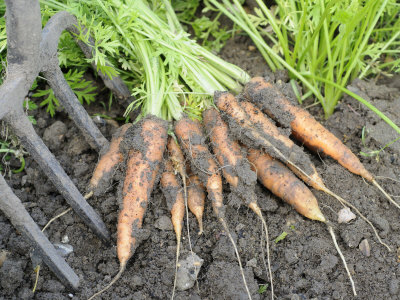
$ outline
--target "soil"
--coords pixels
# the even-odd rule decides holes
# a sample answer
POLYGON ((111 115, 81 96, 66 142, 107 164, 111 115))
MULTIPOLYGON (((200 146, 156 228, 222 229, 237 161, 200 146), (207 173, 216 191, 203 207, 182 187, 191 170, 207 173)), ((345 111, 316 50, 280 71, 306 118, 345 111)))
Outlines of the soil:
MULTIPOLYGON (((339 245, 348 263, 356 285, 358 297, 353 297, 348 278, 325 225, 302 217, 296 211, 273 196, 260 185, 256 185, 256 193, 268 225, 271 242, 271 256, 276 298, 284 299, 400 299, 400 212, 383 197, 377 189, 349 172, 329 158, 310 154, 327 186, 359 208, 372 222, 385 242, 391 246, 392 252, 380 245, 368 225, 359 218, 349 224, 337 224, 337 212, 342 208, 334 199, 314 190, 324 214, 334 223, 339 245), (366 239, 370 247, 370 255, 360 250, 359 244, 366 239), (272 242, 285 231, 287 236, 279 242, 272 242)), ((0 211, 0 299, 85 299, 106 285, 118 270, 115 242, 118 207, 117 192, 120 179, 118 175, 113 184, 104 195, 90 199, 90 203, 102 217, 112 234, 113 246, 103 245, 74 213, 70 212, 58 219, 45 231, 51 242, 73 245, 73 252, 65 258, 81 279, 81 288, 77 291, 67 290, 44 265, 41 269, 36 292, 31 292, 35 279, 29 246, 0 211), (4 250, 9 253, 4 260, 4 250)), ((166 201, 159 188, 155 188, 144 221, 143 238, 121 279, 109 290, 102 295, 102 299, 168 299, 171 295, 174 280, 176 241, 170 224, 166 221, 169 216, 166 201)), ((204 220, 204 235, 197 236, 198 227, 194 216, 190 214, 189 223, 193 251, 204 261, 198 276, 198 284, 189 290, 176 292, 176 299, 247 299, 246 293, 231 244, 212 211, 210 203, 206 203, 204 220)), ((37 122, 35 128, 83 194, 99 156, 84 141, 78 130, 62 111, 52 118, 41 109, 35 112, 37 122)), ((309 107, 310 112, 357 154, 379 149, 397 136, 377 116, 353 99, 344 97, 331 118, 325 123, 321 109, 317 106, 309 107), (367 135, 361 139, 363 126, 367 135)), ((264 252, 260 246, 262 234, 260 221, 248 208, 227 206, 226 217, 237 242, 249 287, 254 299, 270 299, 267 273, 263 266, 262 256, 264 252)), ((8 182, 37 223, 42 227, 52 218, 69 207, 31 158, 27 156, 25 172, 7 177, 8 182)), ((400 196, 400 184, 392 179, 400 179, 399 141, 380 152, 379 157, 358 155, 361 161, 391 195, 400 196)), ((400 86, 387 79, 379 85, 358 81, 352 84, 352 89, 364 96, 400 125, 400 86)), ((228 42, 222 53, 223 58, 239 65, 253 76, 267 74, 267 67, 256 51, 249 51, 250 42, 242 37, 228 42)), ((116 106, 113 111, 102 111, 101 105, 85 107, 90 113, 101 112, 114 117, 123 111, 116 106)), ((100 129, 109 140, 117 128, 105 122, 100 129)), ((184 229, 181 257, 187 256, 189 250, 187 234, 184 229)), ((273 77, 285 89, 287 76, 282 72, 273 77)), ((225 184, 226 196, 230 188, 225 184)))

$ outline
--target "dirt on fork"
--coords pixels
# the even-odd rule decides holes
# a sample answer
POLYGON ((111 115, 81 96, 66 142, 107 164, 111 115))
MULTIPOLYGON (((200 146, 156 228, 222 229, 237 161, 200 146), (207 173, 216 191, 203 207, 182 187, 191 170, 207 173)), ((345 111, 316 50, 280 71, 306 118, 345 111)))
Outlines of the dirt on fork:
MULTIPOLYGON (((302 217, 292 208, 275 197, 260 185, 256 186, 257 199, 267 221, 271 242, 271 258, 276 299, 400 299, 400 211, 390 204, 379 191, 329 158, 309 153, 311 158, 329 189, 348 200, 370 219, 385 242, 391 246, 392 253, 378 243, 368 224, 359 218, 349 224, 337 224, 337 214, 341 207, 333 198, 314 190, 324 214, 334 223, 339 245, 347 261, 356 285, 358 297, 353 297, 348 278, 325 225, 302 217), (370 255, 359 244, 368 242, 370 255), (284 232, 287 236, 279 242, 272 242, 284 232)), ((45 233, 53 243, 72 246, 74 251, 65 258, 81 279, 81 285, 78 291, 67 290, 45 266, 41 266, 36 292, 32 292, 36 276, 30 254, 32 249, 0 211, 0 299, 86 299, 106 285, 118 270, 115 241, 118 210, 118 192, 122 174, 117 172, 113 185, 102 196, 91 198, 89 202, 102 217, 112 234, 112 246, 103 245, 73 212, 69 212, 51 224, 45 233), (2 259, 7 251, 6 260, 2 259)), ((174 279, 176 243, 165 198, 158 187, 154 191, 145 216, 143 226, 143 238, 121 279, 99 298, 106 299, 167 299, 171 296, 174 279)), ((400 202, 400 184, 392 179, 400 180, 400 141, 396 142, 376 156, 363 156, 358 153, 377 150, 396 137, 395 133, 372 112, 353 99, 344 97, 329 120, 324 122, 321 109, 317 105, 307 109, 350 148, 390 194, 400 202)), ((212 211, 210 203, 206 202, 203 235, 197 236, 198 227, 195 217, 190 214, 189 223, 193 250, 204 262, 198 277, 198 284, 186 291, 178 291, 175 299, 247 299, 232 245, 212 211)), ((38 122, 35 128, 82 193, 84 194, 99 155, 90 148, 66 114, 60 111, 53 119, 43 110, 37 110, 34 116, 38 122)), ((253 212, 244 206, 239 208, 228 205, 225 218, 233 230, 244 267, 248 284, 255 299, 270 299, 267 273, 263 266, 261 245, 262 225, 253 212)), ((31 158, 27 156, 25 171, 5 178, 41 228, 52 218, 67 209, 68 205, 31 158)), ((289 96, 293 97, 286 72, 269 73, 261 56, 255 51, 249 51, 250 41, 242 36, 228 42, 221 54, 223 58, 240 66, 253 76, 268 75, 289 96)), ((388 79, 377 85, 373 82, 355 81, 350 88, 369 100, 391 118, 395 123, 400 124, 400 89, 388 79)), ((92 105, 86 108, 90 114, 102 112, 111 116, 121 115, 123 108, 110 112, 92 105)), ((110 139, 116 128, 109 123, 98 124, 104 135, 110 139)), ((181 258, 190 252, 185 228, 183 234, 181 258)), ((229 186, 224 184, 225 195, 229 194, 229 186)))

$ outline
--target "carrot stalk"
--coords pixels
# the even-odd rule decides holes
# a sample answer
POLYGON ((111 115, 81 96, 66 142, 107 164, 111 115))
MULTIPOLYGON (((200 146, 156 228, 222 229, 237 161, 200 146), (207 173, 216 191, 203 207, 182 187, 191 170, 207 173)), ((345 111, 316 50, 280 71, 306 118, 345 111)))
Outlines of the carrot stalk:
POLYGON ((116 168, 119 164, 123 162, 123 155, 120 149, 120 145, 123 139, 126 132, 132 124, 126 124, 121 126, 113 136, 108 150, 102 155, 95 169, 92 177, 89 183, 88 188, 88 192, 85 196, 86 199, 90 198, 93 194, 98 195, 102 194, 106 189, 108 187, 116 168))
POLYGON ((150 115, 148 115, 126 133, 129 139, 126 143, 129 143, 132 149, 128 151, 128 156, 125 180, 124 181, 121 207, 118 219, 117 232, 117 253, 120 264, 120 270, 111 282, 105 288, 93 295, 90 300, 107 290, 118 280, 125 269, 128 261, 134 253, 137 246, 136 242, 139 237, 146 208, 154 186, 167 141, 167 122, 150 115))
POLYGON ((259 207, 257 203, 256 196, 254 191, 257 178, 256 174, 250 169, 250 165, 242 153, 240 145, 229 137, 229 132, 228 127, 219 114, 213 107, 203 112, 203 122, 210 138, 214 153, 221 168, 225 179, 230 185, 233 192, 239 196, 243 201, 260 219, 266 231, 267 251, 268 271, 270 278, 272 300, 274 297, 274 292, 269 250, 269 241, 267 225, 259 207))
POLYGON ((329 131, 305 110, 290 101, 271 83, 261 77, 255 77, 246 85, 244 93, 245 97, 257 105, 262 110, 282 125, 291 129, 293 135, 300 141, 310 149, 322 152, 336 160, 344 167, 351 172, 364 178, 376 186, 390 202, 400 209, 400 205, 387 193, 384 190, 376 181, 372 174, 365 168, 355 154, 347 147, 333 134, 329 131))
POLYGON ((240 268, 243 281, 249 298, 251 299, 251 294, 249 290, 236 244, 233 239, 225 219, 225 206, 223 202, 222 181, 218 167, 204 142, 205 139, 203 135, 200 123, 196 120, 194 121, 185 116, 178 121, 175 126, 175 133, 179 140, 181 146, 190 160, 192 170, 196 172, 202 182, 205 186, 208 194, 208 197, 211 201, 214 212, 221 223, 229 238, 233 246, 240 268))
POLYGON ((301 214, 309 219, 321 221, 327 225, 329 233, 330 233, 335 247, 341 258, 351 283, 352 289, 355 296, 356 296, 356 292, 354 282, 350 273, 345 259, 337 243, 333 229, 320 210, 317 200, 308 188, 287 169, 284 165, 267 154, 261 152, 260 150, 250 149, 249 152, 248 158, 257 173, 258 178, 266 188, 270 190, 274 194, 292 206, 301 214))

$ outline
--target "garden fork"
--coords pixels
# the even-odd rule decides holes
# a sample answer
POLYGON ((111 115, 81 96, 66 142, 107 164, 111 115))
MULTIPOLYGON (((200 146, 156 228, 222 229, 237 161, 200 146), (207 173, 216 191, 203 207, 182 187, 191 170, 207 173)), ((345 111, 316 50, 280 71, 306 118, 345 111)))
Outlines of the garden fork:
MULTIPOLYGON (((109 144, 84 109, 67 83, 60 68, 57 53, 57 48, 60 35, 65 30, 78 34, 76 17, 66 12, 60 12, 53 16, 42 30, 39 0, 6 0, 7 60, 7 66, 6 77, 0 89, 0 117, 19 139, 22 144, 50 179, 72 208, 94 232, 99 237, 106 242, 110 239, 110 235, 105 225, 93 209, 87 202, 35 131, 31 123, 23 110, 23 102, 39 72, 46 78, 55 95, 69 115, 82 132, 89 144, 98 152, 104 151, 108 148, 109 144)), ((76 289, 79 283, 79 278, 64 260, 57 253, 55 249, 38 227, 0 173, 0 208, 10 220, 17 230, 23 232, 37 252, 41 254, 43 260, 61 281, 65 284, 76 289)), ((110 79, 103 74, 99 74, 107 87, 111 89, 117 97, 127 99, 131 97, 128 89, 119 77, 110 79)), ((93 47, 77 40, 86 57, 92 57, 93 47)))

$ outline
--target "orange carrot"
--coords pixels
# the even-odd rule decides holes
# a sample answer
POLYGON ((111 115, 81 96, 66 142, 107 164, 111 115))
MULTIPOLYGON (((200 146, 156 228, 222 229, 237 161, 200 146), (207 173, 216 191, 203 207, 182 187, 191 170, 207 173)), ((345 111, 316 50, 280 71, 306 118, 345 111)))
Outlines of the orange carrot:
POLYGON ((161 177, 160 183, 164 194, 167 201, 167 205, 170 210, 171 214, 171 218, 174 229, 176 235, 177 243, 176 255, 174 287, 171 299, 175 298, 174 297, 177 278, 177 274, 179 257, 184 214, 185 214, 185 202, 181 184, 178 182, 178 178, 175 174, 175 170, 172 161, 169 157, 165 164, 165 169, 161 177))
POLYGON ((205 138, 203 135, 200 123, 196 120, 192 120, 185 116, 184 115, 175 125, 175 133, 179 140, 181 146, 184 150, 186 154, 186 157, 190 159, 192 170, 196 172, 202 182, 205 186, 208 194, 208 197, 211 201, 214 212, 221 223, 229 238, 234 248, 248 296, 251 298, 251 295, 247 285, 237 247, 235 242, 232 237, 225 219, 225 206, 223 202, 222 180, 219 171, 218 167, 214 160, 205 143, 205 138))
POLYGON ((253 164, 253 167, 256 172, 258 177, 262 184, 274 194, 295 208, 298 212, 309 219, 321 221, 326 224, 333 241, 334 245, 340 256, 352 286, 353 293, 356 297, 355 285, 345 259, 339 247, 332 227, 320 210, 317 200, 308 188, 287 169, 284 165, 267 154, 261 152, 260 150, 250 149, 248 157, 249 161, 253 164))
POLYGON ((199 235, 203 233, 203 224, 202 219, 204 210, 205 194, 204 187, 200 180, 198 176, 192 173, 189 177, 187 190, 188 194, 188 206, 190 210, 195 216, 197 220, 199 227, 199 235))
POLYGON ((126 132, 131 126, 133 124, 126 124, 121 126, 113 136, 108 150, 102 155, 95 169, 92 177, 89 183, 88 188, 89 193, 86 197, 87 199, 90 193, 94 193, 95 195, 99 195, 104 193, 109 184, 116 169, 117 165, 123 162, 123 155, 120 149, 120 144, 123 139, 126 132))
POLYGON ((344 167, 353 173, 361 176, 376 186, 396 207, 400 208, 400 205, 393 200, 382 188, 376 181, 372 174, 366 169, 354 153, 347 147, 333 134, 317 121, 305 110, 296 105, 289 100, 272 84, 261 77, 254 77, 247 85, 244 93, 246 98, 253 102, 283 126, 290 127, 294 136, 305 145, 311 149, 322 152, 336 160, 344 167))
POLYGON ((242 153, 240 145, 229 137, 229 133, 228 128, 218 112, 213 108, 203 111, 203 121, 210 138, 214 153, 222 169, 222 172, 225 178, 230 185, 233 192, 237 194, 250 209, 252 209, 261 220, 266 232, 267 252, 268 270, 270 278, 271 288, 271 299, 274 299, 274 293, 271 266, 270 265, 269 245, 268 228, 260 209, 257 203, 256 196, 254 191, 257 178, 256 174, 250 169, 250 165, 242 153))
POLYGON ((139 236, 148 202, 151 195, 167 141, 167 123, 164 121, 153 116, 147 116, 134 126, 132 132, 126 134, 131 138, 130 142, 133 149, 129 150, 126 170, 126 174, 123 187, 123 193, 122 206, 118 217, 117 234, 117 253, 120 264, 120 269, 118 273, 107 287, 92 296, 91 299, 99 295, 110 287, 118 280, 125 269, 128 261, 134 253, 137 246, 136 241, 139 236))
POLYGON ((261 108, 265 110, 270 116, 277 120, 280 124, 291 128, 293 134, 296 138, 307 146, 313 149, 317 149, 333 158, 350 171, 365 178, 367 181, 372 181, 373 177, 365 168, 351 150, 344 145, 337 137, 330 132, 317 121, 305 110, 296 105, 289 100, 275 87, 272 84, 261 77, 255 77, 247 84, 245 92, 246 97, 251 100, 261 108), (266 109, 268 104, 273 101, 274 103, 274 110, 266 109), (281 118, 281 114, 287 116, 287 119, 281 118))
MULTIPOLYGON (((294 173, 307 184, 318 190, 322 191, 332 196, 340 202, 344 207, 348 206, 352 208, 360 217, 368 223, 374 232, 379 242, 383 245, 390 251, 391 251, 390 247, 385 243, 382 240, 373 224, 354 206, 350 203, 327 188, 318 173, 314 165, 309 161, 313 172, 308 176, 298 170, 297 168, 290 164, 286 164, 291 170, 294 173)), ((263 132, 271 133, 271 135, 275 137, 283 143, 289 148, 293 147, 293 142, 287 137, 281 134, 273 122, 262 112, 255 106, 251 103, 245 101, 240 104, 249 116, 252 122, 256 124, 259 129, 263 132)))
POLYGON ((172 163, 169 159, 165 164, 165 169, 162 174, 160 182, 162 189, 167 201, 167 206, 171 213, 171 218, 175 233, 177 238, 178 248, 180 244, 183 224, 183 219, 185 210, 184 197, 182 187, 177 178, 175 174, 172 163))
POLYGON ((249 153, 248 158, 251 163, 253 168, 262 184, 274 194, 295 208, 299 213, 308 218, 313 220, 317 220, 325 223, 326 219, 320 210, 317 200, 308 188, 298 179, 281 163, 262 151, 254 149, 249 149, 249 153))
POLYGON ((261 148, 275 158, 277 158, 297 169, 299 173, 303 174, 306 179, 313 180, 315 177, 315 168, 309 159, 299 147, 295 145, 288 147, 284 144, 288 141, 283 142, 273 136, 271 132, 266 132, 262 131, 263 127, 258 125, 250 120, 250 117, 231 93, 223 92, 214 93, 214 100, 219 109, 223 112, 223 116, 227 121, 232 132, 239 141, 251 148, 261 148))
POLYGON ((290 152, 296 152, 301 154, 301 158, 308 163, 312 171, 307 177, 301 172, 300 172, 290 164, 286 164, 290 169, 306 183, 311 186, 318 190, 324 190, 325 186, 314 165, 309 159, 307 155, 296 145, 295 145, 291 139, 281 133, 273 122, 264 113, 251 103, 246 101, 239 103, 248 115, 251 121, 256 125, 259 130, 268 135, 283 143, 284 146, 290 149, 297 149, 290 152))

